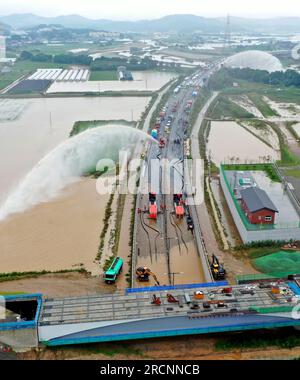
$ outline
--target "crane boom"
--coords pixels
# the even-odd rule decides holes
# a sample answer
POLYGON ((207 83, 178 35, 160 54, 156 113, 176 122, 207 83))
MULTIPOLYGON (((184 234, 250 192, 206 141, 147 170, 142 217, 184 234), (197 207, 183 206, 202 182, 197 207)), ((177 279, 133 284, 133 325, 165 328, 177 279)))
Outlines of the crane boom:
POLYGON ((160 285, 160 284, 155 273, 152 272, 151 269, 150 269, 146 267, 139 267, 141 268, 137 268, 136 273, 138 277, 138 280, 142 282, 145 281, 149 281, 149 276, 152 276, 155 281, 156 285, 160 285))

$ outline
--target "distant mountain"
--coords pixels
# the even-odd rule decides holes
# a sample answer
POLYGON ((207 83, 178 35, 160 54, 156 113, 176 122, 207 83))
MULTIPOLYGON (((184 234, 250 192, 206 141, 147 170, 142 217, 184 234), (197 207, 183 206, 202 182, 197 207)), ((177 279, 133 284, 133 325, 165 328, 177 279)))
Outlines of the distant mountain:
POLYGON ((0 34, 3 33, 5 34, 10 31, 11 27, 8 25, 0 21, 0 34))
POLYGON ((32 14, 12 14, 12 15, 0 17, 0 21, 4 22, 14 28, 27 28, 43 24, 56 24, 71 28, 81 28, 104 29, 110 31, 114 31, 125 32, 129 31, 136 32, 158 32, 181 31, 188 31, 201 30, 205 32, 212 32, 224 30, 224 25, 222 20, 210 19, 192 15, 176 15, 166 16, 159 19, 135 21, 115 21, 103 19, 93 20, 77 15, 70 15, 54 17, 43 17, 32 14))
MULTIPOLYGON (((166 16, 158 19, 134 21, 115 21, 103 19, 93 20, 77 15, 69 15, 54 17, 43 17, 28 13, 30 14, 14 14, 0 17, 0 22, 7 24, 13 28, 26 28, 36 26, 42 24, 56 24, 71 28, 85 28, 123 32, 169 32, 173 31, 178 32, 184 32, 201 31, 205 33, 224 33, 226 26, 226 18, 207 18, 188 14, 166 16)), ((261 19, 250 19, 235 17, 231 17, 231 29, 233 32, 256 33, 295 33, 300 32, 300 18, 295 17, 285 18, 261 19)))
POLYGON ((72 15, 53 17, 44 17, 35 15, 30 13, 25 14, 13 14, 6 16, 0 17, 0 22, 3 22, 9 25, 13 28, 27 28, 37 26, 43 24, 56 24, 61 25, 65 27, 77 28, 94 27, 98 25, 98 21, 94 21, 83 17, 78 15, 72 15))
POLYGON ((300 17, 288 17, 265 19, 251 19, 235 17, 231 17, 231 27, 235 27, 233 29, 240 28, 242 25, 244 29, 250 32, 261 33, 300 33, 300 17))

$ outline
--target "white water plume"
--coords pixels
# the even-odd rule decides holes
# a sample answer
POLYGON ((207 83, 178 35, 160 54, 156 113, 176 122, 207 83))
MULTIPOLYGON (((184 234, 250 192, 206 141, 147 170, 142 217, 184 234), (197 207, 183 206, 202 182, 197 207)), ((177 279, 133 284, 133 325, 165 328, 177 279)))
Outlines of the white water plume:
POLYGON ((79 180, 81 176, 95 169, 98 161, 102 159, 111 159, 117 162, 119 151, 124 150, 133 150, 137 143, 147 140, 153 140, 150 136, 139 130, 126 126, 111 126, 107 125, 87 130, 74 137, 70 138, 58 146, 36 164, 34 168, 29 172, 12 193, 11 193, 0 207, 0 220, 4 220, 7 216, 24 211, 39 203, 48 201, 57 196, 64 187, 79 180))

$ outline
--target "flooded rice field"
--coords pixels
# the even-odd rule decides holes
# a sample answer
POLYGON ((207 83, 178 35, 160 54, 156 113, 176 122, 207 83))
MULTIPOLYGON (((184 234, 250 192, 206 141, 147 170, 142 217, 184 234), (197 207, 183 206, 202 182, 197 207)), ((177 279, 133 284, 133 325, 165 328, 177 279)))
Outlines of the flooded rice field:
POLYGON ((145 72, 141 71, 142 72, 132 72, 134 81, 98 81, 76 82, 54 82, 50 87, 46 93, 56 93, 65 92, 69 93, 76 92, 90 92, 94 93, 114 91, 157 91, 171 80, 178 75, 174 73, 150 71, 145 72))
POLYGON ((223 162, 230 163, 239 162, 241 163, 246 161, 251 162, 259 162, 269 156, 275 160, 279 158, 279 152, 271 148, 261 141, 235 122, 223 121, 211 122, 211 127, 208 144, 208 148, 207 148, 212 160, 215 164, 219 165, 223 162))
POLYGON ((29 103, 25 100, 0 99, 0 123, 7 121, 12 121, 19 117, 19 116, 24 110, 29 103))
MULTIPOLYGON (((95 180, 84 178, 80 180, 76 177, 76 182, 70 180, 68 186, 57 193, 55 198, 44 201, 43 196, 50 191, 53 185, 44 189, 40 196, 41 202, 22 212, 11 214, 0 222, 0 258, 1 272, 24 271, 53 271, 65 269, 78 269, 82 265, 90 272, 100 274, 101 268, 94 261, 98 250, 108 196, 97 194, 95 180)), ((19 201, 31 194, 19 194, 23 188, 24 179, 30 171, 32 178, 37 180, 33 187, 45 185, 53 178, 56 182, 58 177, 66 174, 66 167, 55 165, 46 169, 43 177, 34 175, 45 160, 45 156, 49 157, 54 151, 58 151, 58 145, 70 142, 69 135, 75 121, 82 120, 108 120, 108 125, 116 125, 116 121, 109 124, 109 120, 137 120, 145 109, 150 98, 142 97, 78 98, 19 99, 0 104, 0 109, 4 110, 0 124, 0 210, 3 210, 5 199, 19 201)), ((105 144, 102 138, 99 144, 105 144)), ((64 157, 69 162, 71 157, 64 157)), ((78 153, 74 147, 74 155, 78 153)), ((78 160, 78 166, 83 164, 78 160)), ((34 198, 34 191, 30 197, 34 198)))
MULTIPOLYGON (((263 98, 276 113, 282 118, 284 118, 290 120, 300 120, 299 113, 300 115, 300 107, 299 105, 294 103, 290 103, 276 102, 265 96, 263 98)), ((273 117, 276 118, 276 117, 277 116, 273 117)))
POLYGON ((7 119, 5 119, 5 114, 1 114, 3 120, 0 124, 0 204, 7 195, 18 183, 23 176, 42 158, 59 144, 68 138, 74 123, 79 120, 137 120, 145 109, 150 98, 140 97, 121 98, 109 97, 103 98, 66 98, 62 99, 56 98, 21 100, 14 100, 10 101, 13 112, 18 112, 18 117, 11 121, 11 112, 7 111, 7 119), (18 111, 20 107, 24 108, 22 112, 18 111))
POLYGON ((230 100, 236 104, 252 114, 256 117, 259 118, 263 118, 263 116, 262 114, 257 108, 247 95, 242 95, 240 96, 230 97, 230 100))
POLYGON ((257 136, 270 145, 279 153, 280 149, 280 146, 278 137, 276 133, 269 124, 262 124, 261 126, 257 127, 251 121, 247 121, 243 120, 241 123, 242 125, 255 135, 257 136))
POLYGON ((203 61, 187 59, 170 55, 151 55, 152 59, 152 60, 164 63, 171 63, 183 65, 189 67, 204 66, 205 64, 203 61))

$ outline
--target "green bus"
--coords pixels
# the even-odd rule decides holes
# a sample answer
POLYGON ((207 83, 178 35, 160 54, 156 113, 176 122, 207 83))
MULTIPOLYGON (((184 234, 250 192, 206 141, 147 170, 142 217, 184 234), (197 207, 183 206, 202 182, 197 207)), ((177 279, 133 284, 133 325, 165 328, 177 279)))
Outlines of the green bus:
POLYGON ((118 276, 122 271, 123 265, 123 259, 119 257, 116 257, 113 261, 109 268, 104 274, 104 279, 107 284, 114 284, 118 276))

